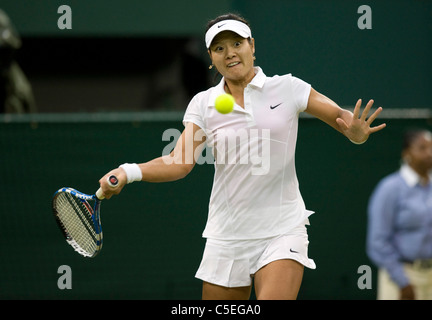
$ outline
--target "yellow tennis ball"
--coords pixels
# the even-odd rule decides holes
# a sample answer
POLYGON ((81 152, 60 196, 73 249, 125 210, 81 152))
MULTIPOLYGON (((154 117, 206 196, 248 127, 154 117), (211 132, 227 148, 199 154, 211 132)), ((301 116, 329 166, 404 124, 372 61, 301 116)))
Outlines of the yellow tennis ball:
POLYGON ((228 94, 221 94, 216 98, 215 103, 215 107, 217 111, 223 114, 227 114, 233 111, 235 101, 232 95, 228 94))

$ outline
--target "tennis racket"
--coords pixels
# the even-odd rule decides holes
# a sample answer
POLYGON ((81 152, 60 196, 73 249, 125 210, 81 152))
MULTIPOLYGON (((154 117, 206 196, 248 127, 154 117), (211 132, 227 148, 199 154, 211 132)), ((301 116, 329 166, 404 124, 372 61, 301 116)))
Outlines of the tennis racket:
MULTIPOLYGON (((68 244, 72 246, 78 253, 86 257, 95 257, 101 251, 103 242, 103 236, 100 215, 100 204, 104 197, 101 187, 98 189, 94 195, 88 195, 69 187, 63 187, 54 193, 52 201, 53 212, 57 223, 68 244), (93 208, 90 204, 89 201, 94 201, 93 208)), ((112 187, 116 187, 118 183, 118 179, 113 175, 107 178, 108 184, 112 187)))

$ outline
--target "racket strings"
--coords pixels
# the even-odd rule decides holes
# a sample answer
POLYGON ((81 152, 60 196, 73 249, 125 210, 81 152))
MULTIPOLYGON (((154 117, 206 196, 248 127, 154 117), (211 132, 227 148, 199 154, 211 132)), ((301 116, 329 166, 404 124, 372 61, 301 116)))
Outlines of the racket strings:
POLYGON ((65 233, 68 243, 78 252, 86 256, 93 256, 100 244, 100 237, 96 231, 92 218, 93 211, 87 201, 76 198, 72 194, 65 192, 58 194, 55 200, 54 208, 57 214, 57 218, 61 225, 65 233))

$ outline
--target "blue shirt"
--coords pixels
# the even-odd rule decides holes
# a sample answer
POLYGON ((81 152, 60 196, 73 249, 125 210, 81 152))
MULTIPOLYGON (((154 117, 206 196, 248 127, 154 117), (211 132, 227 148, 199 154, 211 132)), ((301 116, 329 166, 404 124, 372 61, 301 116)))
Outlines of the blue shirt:
POLYGON ((432 183, 421 184, 420 176, 408 165, 403 165, 400 170, 386 177, 378 184, 371 197, 368 208, 368 218, 367 253, 369 257, 378 267, 386 269, 395 283, 402 288, 410 283, 404 272, 402 261, 413 261, 417 259, 427 259, 432 258, 432 183))

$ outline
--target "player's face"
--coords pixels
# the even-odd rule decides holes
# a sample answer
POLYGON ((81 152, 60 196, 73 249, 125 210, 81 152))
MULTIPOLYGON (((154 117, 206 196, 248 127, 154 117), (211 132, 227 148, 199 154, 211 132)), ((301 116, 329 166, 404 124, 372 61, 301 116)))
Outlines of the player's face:
POLYGON ((217 35, 210 46, 209 53, 213 63, 217 69, 227 80, 236 81, 245 81, 249 82, 255 74, 253 69, 254 65, 254 54, 255 50, 254 43, 254 39, 249 40, 241 37, 235 33, 230 31, 224 31, 217 35))
POLYGON ((428 132, 417 137, 406 151, 404 157, 410 160, 408 162, 414 169, 421 170, 423 173, 432 169, 432 135, 428 132))

